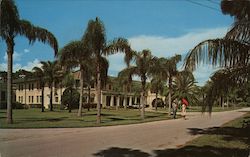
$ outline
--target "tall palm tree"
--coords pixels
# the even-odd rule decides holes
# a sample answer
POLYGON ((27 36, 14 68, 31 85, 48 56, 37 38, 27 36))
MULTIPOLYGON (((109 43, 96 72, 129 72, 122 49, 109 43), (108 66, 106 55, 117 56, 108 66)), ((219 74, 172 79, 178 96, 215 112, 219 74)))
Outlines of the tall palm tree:
POLYGON ((91 60, 94 58, 91 58, 91 54, 87 46, 82 43, 84 42, 80 41, 72 41, 62 48, 59 53, 59 56, 61 64, 68 69, 70 69, 76 67, 80 67, 80 100, 79 105, 78 116, 82 116, 83 94, 84 78, 84 70, 86 71, 89 64, 91 64, 91 60))
POLYGON ((126 57, 124 58, 130 58, 131 50, 127 40, 126 39, 118 38, 109 43, 106 42, 106 37, 105 28, 103 22, 98 18, 94 19, 96 20, 90 20, 88 24, 87 28, 82 38, 83 43, 86 44, 94 56, 96 65, 97 90, 97 123, 98 125, 101 121, 101 58, 102 56, 106 56, 119 52, 124 52, 126 57))
POLYGON ((7 123, 13 123, 12 112, 12 83, 13 59, 14 47, 15 43, 14 40, 17 35, 19 35, 27 37, 31 45, 32 44, 37 40, 40 41, 44 43, 48 43, 54 50, 56 55, 58 48, 58 44, 56 39, 53 34, 48 31, 48 30, 32 25, 29 21, 23 20, 20 19, 18 10, 13 0, 2 0, 1 3, 0 16, 1 14, 0 23, 1 24, 0 31, 0 36, 5 42, 7 46, 7 60, 8 64, 7 73, 8 73, 7 80, 7 123))
POLYGON ((55 88, 55 80, 56 82, 58 75, 59 77, 60 66, 59 66, 57 61, 52 61, 54 62, 48 61, 46 62, 42 61, 41 64, 42 64, 42 68, 44 72, 45 79, 44 79, 50 89, 50 111, 53 111, 53 85, 55 88))
POLYGON ((39 83, 41 90, 41 111, 44 112, 44 94, 45 82, 44 78, 45 80, 45 74, 44 69, 43 69, 39 67, 35 67, 32 69, 34 72, 34 76, 38 78, 39 83))
POLYGON ((160 73, 160 74, 163 80, 168 81, 168 103, 169 105, 168 110, 169 116, 171 111, 172 97, 172 87, 173 77, 175 77, 176 76, 178 71, 177 70, 177 65, 181 60, 181 55, 176 55, 170 58, 159 58, 158 61, 156 68, 157 67, 155 71, 161 72, 160 73))
POLYGON ((142 52, 134 53, 135 61, 135 65, 128 67, 124 69, 123 68, 123 73, 127 73, 127 76, 131 76, 136 75, 134 76, 139 76, 141 80, 141 89, 142 103, 141 118, 144 119, 145 115, 146 96, 146 82, 150 74, 151 69, 150 71, 151 66, 153 63, 153 56, 152 56, 150 51, 148 50, 143 50, 142 52))
MULTIPOLYGON (((213 39, 207 40, 202 42, 192 49, 186 57, 185 66, 186 69, 194 70, 200 63, 206 63, 215 65, 219 65, 222 67, 227 69, 227 77, 231 79, 234 83, 224 85, 229 86, 233 84, 239 84, 239 79, 244 81, 249 80, 250 70, 250 58, 249 60, 250 52, 250 10, 250 1, 237 1, 221 0, 221 8, 223 13, 233 16, 235 20, 231 29, 227 33, 224 38, 220 39, 213 39), (234 74, 237 73, 237 75, 234 74)), ((218 81, 217 85, 219 85, 220 79, 216 79, 213 81, 218 81)), ((212 100, 209 100, 209 105, 213 104, 212 100)), ((215 86, 209 91, 215 90, 215 86)), ((213 96, 211 92, 209 96, 213 96)))

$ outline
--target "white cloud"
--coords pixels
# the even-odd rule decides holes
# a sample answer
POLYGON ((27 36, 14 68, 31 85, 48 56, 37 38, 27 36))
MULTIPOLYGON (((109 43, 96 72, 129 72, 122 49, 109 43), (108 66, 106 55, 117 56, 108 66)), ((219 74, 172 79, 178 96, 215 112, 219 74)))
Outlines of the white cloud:
MULTIPOLYGON (((154 36, 142 35, 129 38, 128 39, 131 45, 132 49, 139 51, 143 50, 144 49, 149 49, 151 50, 153 55, 155 56, 162 57, 170 57, 176 54, 180 54, 183 55, 185 54, 191 49, 199 43, 205 40, 210 39, 220 38, 224 37, 228 29, 227 27, 221 27, 219 28, 204 29, 190 30, 193 32, 176 37, 170 37, 154 36)), ((215 71, 212 67, 208 65, 203 65, 205 66, 198 67, 196 71, 195 70, 194 75, 199 85, 203 85, 208 79, 211 74, 211 73, 215 71)), ((110 70, 109 74, 113 75, 123 69, 125 66, 123 59, 124 54, 117 54, 109 57, 110 65, 110 70)), ((182 68, 182 65, 177 66, 182 68)))
POLYGON ((22 50, 25 52, 23 53, 26 53, 31 52, 29 51, 31 50, 27 49, 22 50))
POLYGON ((223 37, 226 33, 228 29, 227 27, 222 27, 220 28, 208 29, 204 29, 194 30, 193 32, 177 37, 168 37, 154 36, 150 36, 142 35, 130 38, 129 39, 132 48, 138 51, 140 51, 144 49, 150 49, 154 55, 161 57, 168 57, 172 56, 176 54, 184 54, 195 46, 199 43, 207 39, 219 38, 223 37))
MULTIPOLYGON (((15 72, 21 69, 28 70, 26 71, 30 71, 34 68, 32 67, 38 66, 36 67, 41 67, 41 64, 39 60, 37 59, 36 59, 32 61, 27 63, 27 65, 24 65, 24 66, 18 63, 13 65, 13 72, 15 72)), ((0 65, 0 69, 4 71, 7 71, 7 63, 1 63, 0 65)))
MULTIPOLYGON (((17 53, 19 52, 14 51, 13 56, 13 61, 21 61, 22 53, 17 53)), ((7 61, 7 52, 5 52, 4 55, 4 60, 7 61)))

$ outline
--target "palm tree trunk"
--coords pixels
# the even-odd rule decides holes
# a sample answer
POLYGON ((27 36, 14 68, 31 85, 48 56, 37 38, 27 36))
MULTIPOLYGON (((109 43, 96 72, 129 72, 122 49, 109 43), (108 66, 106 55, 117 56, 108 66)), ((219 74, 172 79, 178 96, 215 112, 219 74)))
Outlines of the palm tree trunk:
POLYGON ((41 95, 42 93, 42 97, 41 104, 42 112, 44 112, 44 85, 42 88, 42 92, 41 95))
POLYGON ((7 82, 7 122, 8 124, 12 124, 13 123, 12 112, 12 72, 13 60, 14 44, 14 39, 12 38, 8 38, 6 44, 7 42, 7 47, 8 47, 7 51, 8 61, 7 82))
MULTIPOLYGON (((50 88, 50 111, 53 111, 53 85, 51 85, 50 88)), ((52 82, 52 84, 53 84, 53 83, 52 82)))
POLYGON ((87 101, 88 107, 88 111, 90 111, 90 103, 91 91, 91 87, 92 86, 88 85, 88 94, 87 101))
POLYGON ((155 109, 157 112, 157 106, 158 96, 158 92, 156 92, 156 97, 155 102, 154 106, 155 104, 155 109))
POLYGON ((168 102, 169 106, 168 110, 168 114, 171 115, 171 100, 172 86, 172 79, 170 76, 169 81, 169 89, 168 102))
POLYGON ((100 124, 101 122, 101 84, 100 69, 100 65, 98 62, 97 69, 97 124, 100 124))
POLYGON ((81 64, 80 77, 80 96, 79 105, 78 116, 81 117, 82 116, 82 112, 83 98, 83 78, 84 80, 83 76, 84 78, 83 74, 84 76, 83 72, 84 74, 83 67, 81 64))
POLYGON ((141 115, 141 119, 144 120, 145 116, 145 102, 146 104, 145 98, 146 94, 145 87, 146 81, 142 81, 142 88, 143 92, 142 99, 142 106, 141 115))
POLYGON ((71 102, 69 104, 69 113, 71 113, 72 103, 71 105, 72 101, 72 88, 70 88, 70 98, 71 102))

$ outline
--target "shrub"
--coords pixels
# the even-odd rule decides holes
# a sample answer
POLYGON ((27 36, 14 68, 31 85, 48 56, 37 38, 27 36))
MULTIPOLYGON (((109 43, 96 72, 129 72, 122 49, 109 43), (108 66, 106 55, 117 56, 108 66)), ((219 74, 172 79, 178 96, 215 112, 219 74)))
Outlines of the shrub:
POLYGON ((237 104, 237 106, 248 107, 250 107, 250 103, 248 102, 241 102, 237 104))
MULTIPOLYGON (((71 109, 75 109, 79 107, 79 102, 80 96, 79 92, 75 89, 72 90, 72 98, 71 95, 71 91, 68 87, 63 93, 62 98, 62 104, 64 107, 62 108, 68 107, 68 105, 71 105, 71 109)), ((60 106, 59 107, 60 109, 60 106)))

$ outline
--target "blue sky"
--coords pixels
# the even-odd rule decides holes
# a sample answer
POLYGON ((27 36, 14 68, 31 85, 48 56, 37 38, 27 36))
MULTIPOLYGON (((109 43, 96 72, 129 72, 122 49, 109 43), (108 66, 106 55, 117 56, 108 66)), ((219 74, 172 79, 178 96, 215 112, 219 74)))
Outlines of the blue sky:
MULTIPOLYGON (((231 17, 227 15, 223 15, 220 11, 219 1, 213 0, 201 0, 197 1, 193 0, 133 0, 97 0, 45 0, 41 1, 19 0, 15 0, 18 7, 21 18, 29 20, 34 24, 45 28, 52 32, 58 40, 60 48, 72 40, 79 40, 82 36, 89 20, 98 16, 104 22, 108 41, 117 37, 124 37, 128 39, 133 49, 139 51, 143 49, 150 49, 155 56, 162 57, 170 57, 176 54, 182 54, 183 56, 198 43, 206 39, 223 37, 230 27, 233 21, 231 17), (191 2, 197 2, 210 7, 216 8, 218 10, 213 10, 191 2)), ((22 37, 17 37, 15 41, 14 70, 22 68, 29 70, 34 66, 39 66, 40 60, 54 60, 53 50, 49 46, 37 42, 32 45, 28 45, 28 40, 22 37)), ((122 54, 119 54, 108 57, 110 62, 109 74, 115 76, 124 66, 122 54)), ((196 78, 200 85, 204 84, 213 70, 210 65, 203 65, 194 72, 196 78)), ((0 66, 1 70, 6 69, 6 46, 4 41, 0 40, 0 66)))

